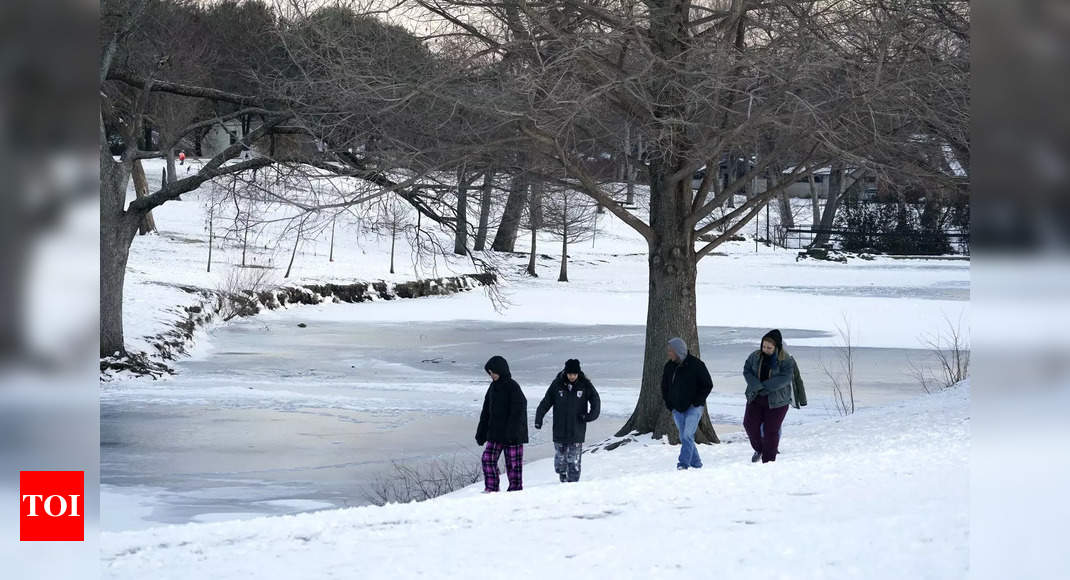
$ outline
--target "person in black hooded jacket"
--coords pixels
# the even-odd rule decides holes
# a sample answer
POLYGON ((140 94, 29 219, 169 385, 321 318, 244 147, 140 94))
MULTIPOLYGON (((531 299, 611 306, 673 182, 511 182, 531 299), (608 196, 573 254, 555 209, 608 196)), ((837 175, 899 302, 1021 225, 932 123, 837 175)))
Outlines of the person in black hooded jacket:
POLYGON ((485 478, 485 492, 499 492, 499 478, 498 461, 504 450, 506 458, 506 469, 509 482, 508 492, 522 490, 523 445, 528 442, 526 397, 517 382, 512 379, 507 361, 502 356, 494 356, 485 363, 484 369, 492 380, 485 397, 475 438, 478 444, 485 447, 482 457, 482 467, 485 478))
POLYGON ((666 407, 670 411, 677 426, 681 443, 681 450, 678 458, 677 469, 701 468, 702 464, 694 438, 706 404, 706 400, 712 390, 712 380, 705 363, 690 353, 684 340, 676 336, 668 341, 667 351, 669 358, 664 367, 661 387, 663 399, 666 407))
POLYGON ((537 408, 534 425, 536 429, 541 429, 543 417, 553 407, 553 439, 555 450, 555 470, 558 474, 561 482, 578 482, 580 477, 582 446, 585 439, 586 423, 596 420, 600 412, 600 398, 593 385, 582 371, 579 359, 569 359, 562 370, 549 387, 544 397, 537 408))

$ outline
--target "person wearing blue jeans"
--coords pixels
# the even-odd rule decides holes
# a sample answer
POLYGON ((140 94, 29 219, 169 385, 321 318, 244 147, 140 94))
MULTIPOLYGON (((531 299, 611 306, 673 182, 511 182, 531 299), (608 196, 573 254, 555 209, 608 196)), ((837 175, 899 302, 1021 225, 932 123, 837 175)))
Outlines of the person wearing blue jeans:
POLYGON ((686 344, 679 336, 668 340, 667 354, 669 358, 664 367, 661 387, 664 402, 667 409, 671 411, 679 432, 681 443, 681 448, 676 469, 701 468, 702 465, 694 438, 705 407, 706 399, 712 390, 712 380, 704 363, 689 352, 686 344))
POLYGON ((679 454, 677 468, 681 469, 692 468, 701 468, 702 464, 695 441, 695 434, 702 415, 703 406, 693 406, 683 413, 672 409, 672 416, 677 426, 681 442, 681 449, 679 454))

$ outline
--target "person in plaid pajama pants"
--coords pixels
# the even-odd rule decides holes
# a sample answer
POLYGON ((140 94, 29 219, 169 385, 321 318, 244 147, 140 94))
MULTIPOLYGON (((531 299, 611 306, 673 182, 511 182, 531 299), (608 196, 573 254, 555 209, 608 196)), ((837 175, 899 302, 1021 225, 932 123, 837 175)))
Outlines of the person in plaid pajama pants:
POLYGON ((482 467, 485 479, 485 492, 498 492, 500 483, 498 461, 503 451, 506 459, 506 469, 509 482, 508 491, 522 491, 523 445, 528 442, 526 397, 517 382, 513 380, 506 360, 500 356, 494 356, 485 364, 485 370, 492 380, 486 394, 475 438, 479 446, 485 446, 482 458, 482 467))
POLYGON ((508 491, 517 491, 522 489, 523 445, 506 445, 494 442, 487 442, 482 457, 482 466, 485 479, 485 491, 490 492, 499 491, 500 480, 498 464, 499 458, 504 450, 507 475, 509 482, 508 491))

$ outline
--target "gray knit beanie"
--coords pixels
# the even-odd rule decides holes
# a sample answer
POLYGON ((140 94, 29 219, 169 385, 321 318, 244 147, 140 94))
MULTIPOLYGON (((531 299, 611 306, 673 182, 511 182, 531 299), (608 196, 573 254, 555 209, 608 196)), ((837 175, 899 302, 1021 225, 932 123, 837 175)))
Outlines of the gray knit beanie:
POLYGON ((688 351, 687 345, 683 339, 678 337, 674 337, 668 341, 669 345, 677 355, 681 361, 686 358, 688 351))

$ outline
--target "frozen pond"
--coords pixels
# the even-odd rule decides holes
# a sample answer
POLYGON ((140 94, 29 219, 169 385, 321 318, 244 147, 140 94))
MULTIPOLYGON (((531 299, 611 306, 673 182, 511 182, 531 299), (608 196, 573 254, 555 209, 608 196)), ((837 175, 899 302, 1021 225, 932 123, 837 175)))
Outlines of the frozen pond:
MULTIPOLYGON (((642 366, 643 328, 632 326, 583 326, 455 321, 395 324, 315 321, 302 328, 302 309, 294 309, 268 322, 253 317, 213 331, 210 354, 178 363, 179 374, 170 380, 105 387, 101 395, 102 526, 112 530, 194 521, 208 521, 366 504, 374 482, 392 472, 392 462, 418 463, 441 457, 478 464, 479 451, 473 436, 487 380, 481 366, 493 353, 505 356, 529 400, 529 423, 544 391, 566 358, 579 358, 603 398, 602 418, 589 427, 588 443, 608 437, 621 426, 635 405, 642 366)), ((701 327, 702 353, 716 384, 708 406, 720 433, 739 429, 743 408, 741 365, 766 329, 701 327)), ((855 352, 857 406, 876 406, 922 393, 910 367, 931 362, 921 350, 862 348, 855 352)), ((838 370, 837 348, 792 346, 793 342, 825 335, 811 331, 782 329, 788 346, 800 364, 811 403, 806 409, 789 413, 786 425, 835 416, 831 384, 823 369, 838 370)), ((553 455, 548 427, 530 431, 533 440, 526 450, 527 460, 553 455)))

